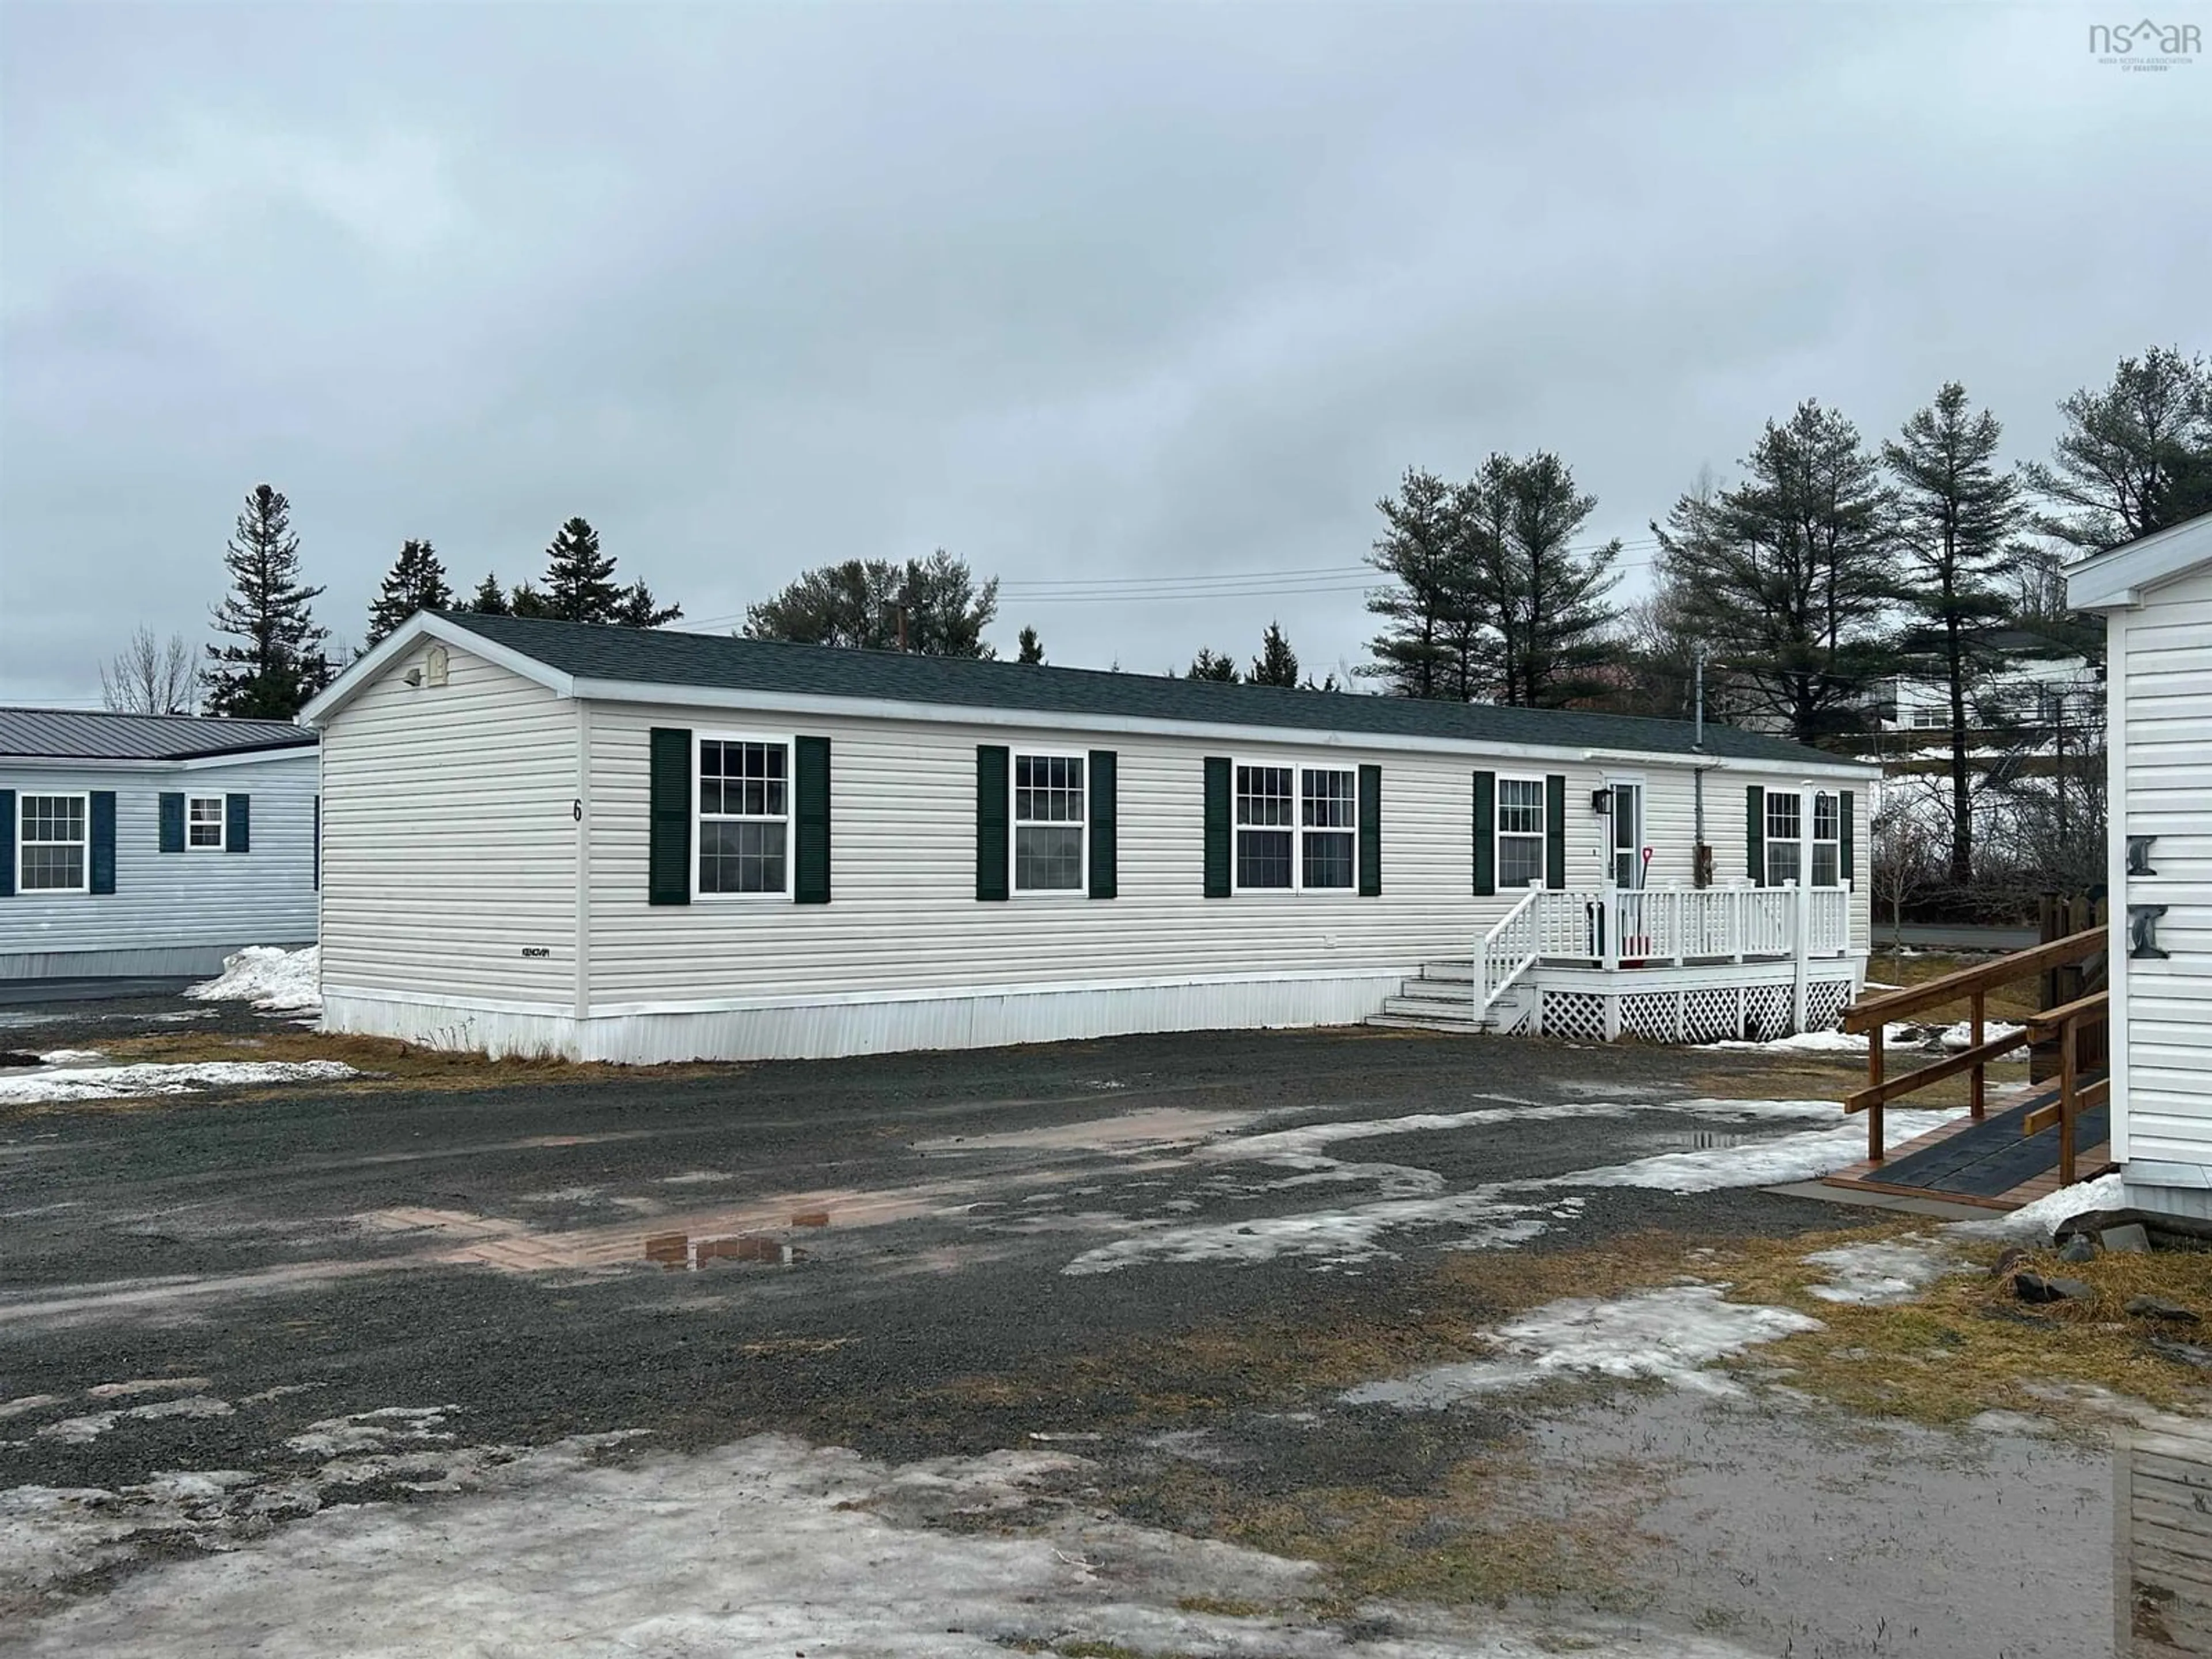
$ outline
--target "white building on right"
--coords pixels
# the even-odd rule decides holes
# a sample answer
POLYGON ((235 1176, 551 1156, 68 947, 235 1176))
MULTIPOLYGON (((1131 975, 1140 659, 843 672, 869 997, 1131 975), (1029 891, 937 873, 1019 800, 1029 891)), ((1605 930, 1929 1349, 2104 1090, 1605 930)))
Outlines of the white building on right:
POLYGON ((2212 514, 2205 514, 2080 562, 2067 571, 2069 604, 2105 616, 2107 631, 2107 750, 2113 932, 2110 979, 2112 1154, 2120 1165, 2130 1206, 2212 1220, 2212 514))

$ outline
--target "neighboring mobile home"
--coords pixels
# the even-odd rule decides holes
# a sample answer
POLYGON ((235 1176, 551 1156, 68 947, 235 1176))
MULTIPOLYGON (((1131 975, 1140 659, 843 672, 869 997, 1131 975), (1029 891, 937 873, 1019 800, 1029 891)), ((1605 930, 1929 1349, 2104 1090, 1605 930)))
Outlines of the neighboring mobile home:
POLYGON ((2212 1220, 2212 514, 2092 557, 2067 571, 2069 604, 2106 617, 2109 874, 2114 949, 2109 969, 2112 1156, 2120 1165, 2130 1206, 2212 1220))
POLYGON ((1679 723, 1305 691, 491 617, 421 614, 378 646, 305 712, 324 735, 323 991, 328 1027, 449 1046, 628 1060, 825 1055, 1193 1029, 1350 1023, 1397 1009, 1510 1029, 1709 1037, 1830 1024, 1862 976, 1869 920, 1857 868, 1872 769, 1763 735, 1679 723), (1717 884, 1699 882, 1700 838, 1717 884))
POLYGON ((290 722, 0 708, 0 979, 83 975, 211 974, 227 954, 249 944, 304 945, 316 938, 316 745, 314 732, 290 722))

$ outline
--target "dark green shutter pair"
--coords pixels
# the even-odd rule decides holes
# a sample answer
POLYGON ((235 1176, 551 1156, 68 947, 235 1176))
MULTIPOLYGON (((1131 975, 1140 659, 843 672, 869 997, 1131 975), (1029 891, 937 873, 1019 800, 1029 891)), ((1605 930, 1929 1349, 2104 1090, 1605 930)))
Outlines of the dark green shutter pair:
MULTIPOLYGON (((182 792, 164 792, 158 796, 159 850, 165 854, 186 852, 186 794, 182 792)), ((224 852, 240 854, 251 851, 251 796, 246 793, 233 793, 224 795, 225 814, 224 852)), ((319 800, 317 797, 318 836, 319 821, 319 800)))
MULTIPOLYGON (((1496 774, 1489 770, 1473 773, 1472 853, 1472 891, 1476 896, 1492 896, 1497 893, 1496 854, 1496 774)), ((1545 778, 1545 884, 1548 890, 1563 890, 1566 882, 1565 817, 1566 775, 1549 773, 1545 778)))
MULTIPOLYGON (((690 729, 654 727, 649 733, 648 903, 654 906, 688 905, 692 892, 693 738, 690 729)), ((831 902, 831 807, 830 738, 800 736, 793 742, 791 788, 792 886, 794 902, 819 905, 831 902)))
MULTIPOLYGON (((116 796, 113 791, 93 791, 88 793, 88 889, 94 895, 112 895, 116 890, 116 796)), ((16 791, 0 788, 0 897, 16 896, 18 816, 16 791)))
MULTIPOLYGON (((975 896, 979 902, 1005 902, 1011 897, 1012 833, 1011 749, 1006 745, 981 744, 976 748, 975 896)), ((1087 757, 1085 779, 1089 898, 1112 899, 1118 896, 1117 751, 1090 750, 1087 757)))
MULTIPOLYGON (((1229 897, 1232 892, 1232 763, 1229 758, 1215 757, 1204 760, 1203 896, 1208 898, 1229 897)), ((1382 890, 1381 801, 1381 767, 1364 763, 1358 768, 1356 866, 1357 891, 1360 896, 1379 896, 1382 890)))

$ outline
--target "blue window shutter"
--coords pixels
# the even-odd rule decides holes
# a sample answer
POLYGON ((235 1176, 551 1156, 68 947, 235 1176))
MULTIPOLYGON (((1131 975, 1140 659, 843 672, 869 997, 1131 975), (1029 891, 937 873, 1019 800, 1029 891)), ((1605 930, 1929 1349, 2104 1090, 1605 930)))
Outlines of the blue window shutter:
POLYGON ((1231 896, 1231 762, 1227 757, 1207 757, 1204 759, 1203 894, 1206 898, 1226 897, 1231 896))
POLYGON ((240 793, 225 794, 225 838, 224 849, 227 853, 241 854, 249 852, 251 848, 250 794, 240 793))
POLYGON ((1090 865, 1088 891, 1091 899, 1112 899, 1118 896, 1117 833, 1117 751, 1093 750, 1088 754, 1087 803, 1090 865))
POLYGON ((1841 878, 1847 882, 1853 880, 1855 871, 1855 793, 1846 789, 1839 793, 1839 866, 1841 878))
POLYGON ((1010 867, 1010 750, 1004 745, 978 745, 976 751, 976 898, 980 901, 1004 901, 1009 898, 1010 867))
POLYGON ((15 791, 0 788, 0 896, 13 896, 15 891, 17 815, 15 791))
POLYGON ((89 793, 88 833, 89 836, 88 891, 94 895, 111 895, 116 891, 116 793, 112 791, 95 791, 89 793))
POLYGON ((159 851, 164 854, 181 853, 185 850, 185 797, 182 793, 163 792, 158 796, 159 851))
POLYGON ((693 735, 689 728, 653 728, 649 733, 649 777, 648 905, 688 905, 691 890, 691 836, 693 789, 693 735))
POLYGON ((1472 891, 1475 896, 1494 896, 1496 890, 1495 858, 1495 814, 1496 780, 1494 771, 1476 771, 1473 775, 1472 837, 1472 891))
POLYGON ((1760 786, 1747 786, 1747 874, 1755 886, 1766 885, 1764 836, 1765 789, 1760 786))
POLYGON ((1381 766, 1364 763, 1357 770, 1357 830, 1356 840, 1358 892, 1360 896, 1378 896, 1382 890, 1381 823, 1381 766))
POLYGON ((1547 775, 1546 780, 1546 887, 1553 890, 1562 890, 1566 886, 1565 812, 1566 783, 1565 775, 1547 775))
POLYGON ((831 846, 830 738, 803 736, 796 738, 793 766, 795 854, 793 869, 793 900, 801 904, 827 904, 831 899, 830 849, 831 846))

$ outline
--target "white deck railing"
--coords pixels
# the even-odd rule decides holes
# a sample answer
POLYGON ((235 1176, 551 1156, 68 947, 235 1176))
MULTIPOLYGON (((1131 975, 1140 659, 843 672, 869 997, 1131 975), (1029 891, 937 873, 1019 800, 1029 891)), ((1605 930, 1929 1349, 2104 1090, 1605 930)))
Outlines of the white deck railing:
POLYGON ((1475 1018, 1480 1024, 1499 996, 1541 955, 1538 922, 1539 902, 1545 895, 1541 888, 1532 888, 1484 937, 1476 953, 1475 1018))
POLYGON ((1832 957, 1849 953, 1850 888, 1847 884, 1831 887, 1588 889, 1531 889, 1485 937, 1479 951, 1478 1012, 1483 1011, 1534 962, 1547 961, 1617 969, 1790 957, 1832 957))

